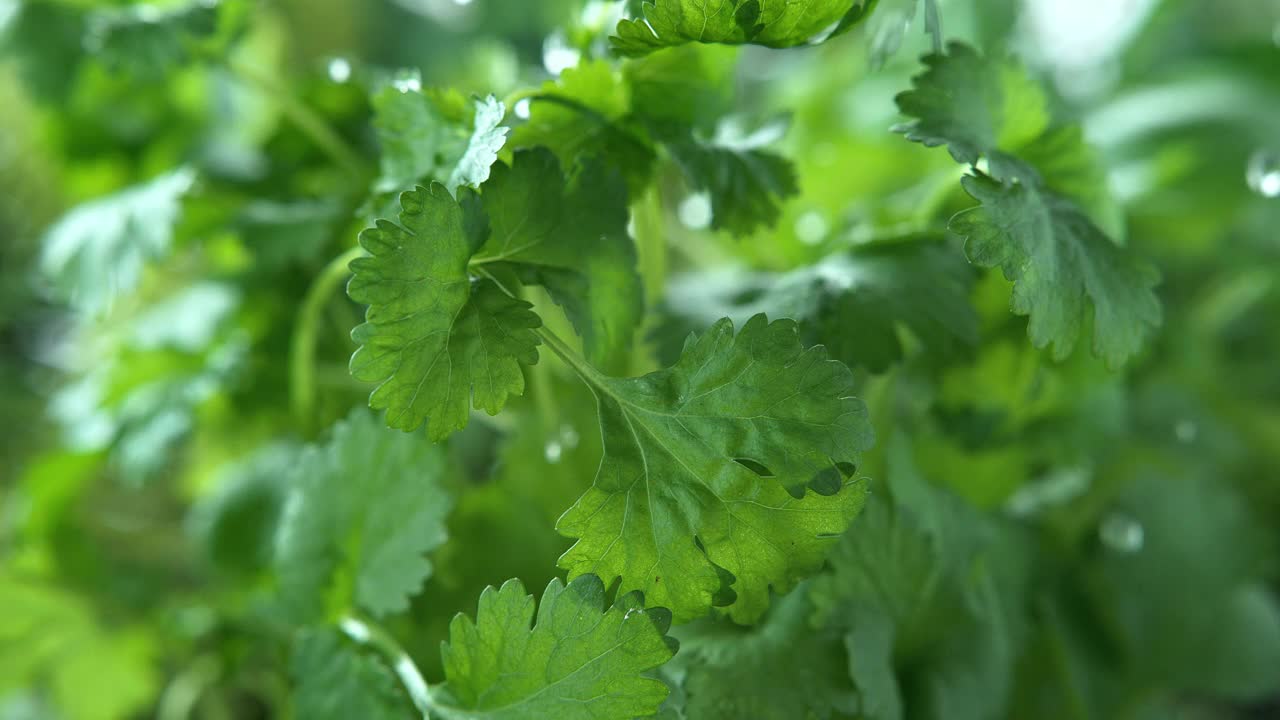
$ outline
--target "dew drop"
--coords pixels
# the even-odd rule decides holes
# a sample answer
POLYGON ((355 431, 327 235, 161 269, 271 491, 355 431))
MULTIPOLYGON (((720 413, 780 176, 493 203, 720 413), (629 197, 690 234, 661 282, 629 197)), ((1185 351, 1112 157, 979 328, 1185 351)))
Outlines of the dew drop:
POLYGON ((712 219, 712 209, 709 196, 705 193, 695 193, 686 197, 680 204, 677 210, 678 219, 689 229, 698 230, 705 229, 710 226, 712 219))
POLYGON ((1112 550, 1123 553, 1136 553, 1142 549, 1145 538, 1145 532, 1143 526, 1135 519, 1125 513, 1113 512, 1105 517, 1099 527, 1099 537, 1103 544, 1112 550))
POLYGON ((634 615, 643 615, 645 610, 636 608, 628 609, 624 615, 624 621, 628 620, 634 615))
POLYGON ((522 98, 516 102, 513 108, 513 112, 519 119, 528 120, 531 116, 531 100, 528 98, 522 98))
POLYGON ((561 459, 563 448, 561 442, 553 439, 547 442, 544 448, 544 456, 548 463, 558 463, 561 459))
POLYGON ((1198 426, 1194 421, 1188 420, 1181 420, 1174 426, 1174 435, 1178 441, 1187 444, 1194 442, 1198 435, 1199 430, 1198 426))
POLYGON ((820 243, 826 238, 828 231, 828 224, 821 214, 816 211, 809 211, 799 216, 796 221, 794 227, 795 234, 800 241, 807 245, 816 245, 820 243))
POLYGON ((1253 191, 1266 198, 1273 198, 1280 197, 1280 152, 1273 149, 1261 149, 1254 152, 1249 160, 1246 173, 1246 178, 1249 186, 1253 191))
POLYGON ((565 449, 572 449, 578 446, 580 438, 579 434, 573 426, 568 424, 563 424, 560 429, 560 441, 565 449))
POLYGON ((347 59, 340 57, 335 57, 330 60, 327 67, 327 72, 331 81, 340 84, 346 83, 350 78, 352 74, 352 67, 350 63, 347 59))
POLYGON ((418 92, 421 91, 421 78, 420 74, 417 70, 405 69, 396 72, 391 85, 402 93, 418 92))

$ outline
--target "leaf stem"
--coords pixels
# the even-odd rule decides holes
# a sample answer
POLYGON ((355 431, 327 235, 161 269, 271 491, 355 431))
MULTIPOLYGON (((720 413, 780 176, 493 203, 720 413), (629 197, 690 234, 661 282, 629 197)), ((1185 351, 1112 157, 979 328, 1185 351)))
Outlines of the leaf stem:
POLYGON ((296 421, 306 427, 313 419, 316 391, 316 365, 315 361, 317 333, 320 316, 326 304, 338 287, 349 276, 349 263, 364 254, 363 247, 356 246, 346 251, 329 262, 311 284, 305 296, 291 337, 290 350, 289 394, 291 408, 296 421))
POLYGON ((412 658, 387 631, 373 621, 347 614, 339 619, 338 627, 350 639, 361 645, 375 650, 387 660, 424 720, 430 717, 430 712, 435 706, 429 687, 412 658))
POLYGON ((266 73, 243 62, 231 62, 228 67, 239 78, 254 86, 262 93, 278 103, 284 116, 291 122, 337 165, 352 177, 362 187, 372 175, 369 166, 356 150, 350 146, 332 126, 312 109, 303 103, 283 84, 266 73))

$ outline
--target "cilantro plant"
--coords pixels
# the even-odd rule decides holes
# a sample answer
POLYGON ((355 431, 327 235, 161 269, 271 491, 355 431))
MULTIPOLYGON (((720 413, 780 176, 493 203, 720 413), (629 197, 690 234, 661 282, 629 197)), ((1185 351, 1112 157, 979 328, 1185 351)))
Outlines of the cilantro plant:
POLYGON ((999 718, 1270 718, 1280 714, 1280 246, 1279 6, 1254 0, 1070 3, 1051 0, 598 0, 403 2, 0 0, 0 369, 0 403, 11 420, 0 446, 0 719, 244 718, 993 720, 999 718))

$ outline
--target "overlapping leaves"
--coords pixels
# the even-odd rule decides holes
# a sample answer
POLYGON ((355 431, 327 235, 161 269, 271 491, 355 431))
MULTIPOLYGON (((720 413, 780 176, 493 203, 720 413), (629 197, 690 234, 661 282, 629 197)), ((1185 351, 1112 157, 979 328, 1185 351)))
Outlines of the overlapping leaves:
POLYGON ((727 0, 717 3, 709 3, 702 0, 653 0, 642 5, 643 17, 620 22, 611 40, 614 50, 625 56, 641 56, 663 48, 692 42, 736 44, 750 43, 772 47, 789 47, 806 44, 834 27, 837 33, 846 30, 865 16, 875 0, 818 0, 806 3, 797 3, 786 0, 727 0))

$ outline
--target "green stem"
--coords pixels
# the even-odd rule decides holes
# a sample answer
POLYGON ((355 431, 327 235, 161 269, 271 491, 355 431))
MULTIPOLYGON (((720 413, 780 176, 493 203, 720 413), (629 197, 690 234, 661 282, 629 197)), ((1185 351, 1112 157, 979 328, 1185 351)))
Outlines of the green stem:
POLYGON ((230 70, 241 79, 253 85, 279 105, 283 114, 324 153, 355 180, 358 185, 364 185, 372 174, 364 159, 318 114, 299 100, 286 86, 267 74, 243 62, 237 62, 230 65, 230 70))
POLYGON ((586 382, 597 387, 603 387, 608 378, 598 371, 553 332, 544 326, 536 331, 548 348, 570 367, 586 382))
POLYGON ((295 325, 290 344, 290 403, 296 422, 307 427, 313 419, 316 393, 316 366, 315 359, 318 322, 324 307, 338 287, 349 276, 349 263, 364 254, 364 249, 358 246, 350 249, 330 261, 315 279, 306 294, 295 325))
POLYGON ((412 658, 387 631, 372 621, 348 614, 339 619, 339 629, 350 639, 363 646, 371 648, 383 656, 390 665, 417 709, 425 720, 430 717, 430 712, 435 706, 429 687, 412 658))

